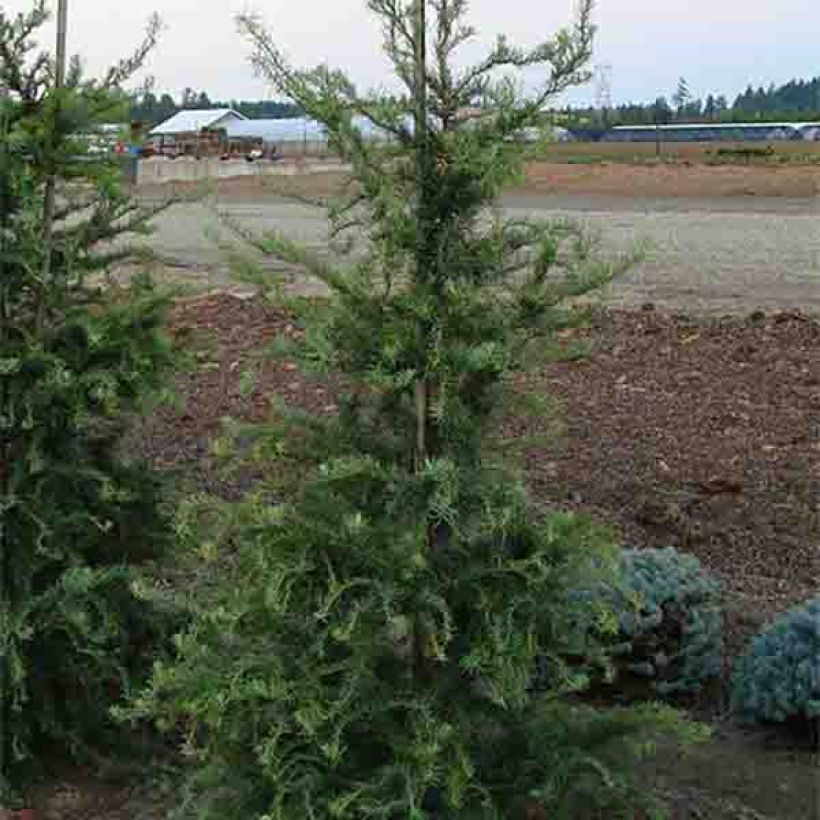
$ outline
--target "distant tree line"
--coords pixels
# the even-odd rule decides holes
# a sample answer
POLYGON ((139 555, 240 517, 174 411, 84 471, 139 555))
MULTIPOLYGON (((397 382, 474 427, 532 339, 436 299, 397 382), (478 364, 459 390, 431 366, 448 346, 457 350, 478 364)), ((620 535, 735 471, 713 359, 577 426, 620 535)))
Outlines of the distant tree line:
POLYGON ((766 118, 772 116, 787 119, 814 119, 820 111, 820 76, 810 80, 793 80, 779 87, 772 85, 767 89, 760 88, 756 90, 750 85, 735 101, 734 110, 760 115, 766 118))
POLYGON ((186 87, 177 100, 166 92, 158 96, 150 90, 133 97, 131 107, 131 120, 154 126, 170 118, 180 111, 189 109, 231 108, 251 119, 268 118, 293 118, 301 115, 301 109, 290 103, 267 100, 253 101, 238 100, 224 101, 212 101, 206 92, 186 87))
MULTIPOLYGON (((568 124, 589 127, 605 127, 615 125, 643 125, 691 122, 782 121, 820 120, 820 76, 810 80, 793 80, 778 87, 772 84, 767 88, 750 86, 731 103, 725 95, 711 93, 702 98, 693 96, 686 80, 682 77, 672 97, 661 96, 651 103, 631 103, 619 105, 607 110, 596 108, 567 108, 560 112, 560 119, 568 124)), ((158 96, 150 90, 134 97, 132 103, 131 120, 156 125, 184 109, 232 108, 249 118, 290 118, 302 115, 299 107, 287 102, 266 100, 252 101, 212 101, 206 92, 185 88, 177 100, 167 93, 158 96)))
POLYGON ((772 84, 767 88, 750 86, 731 103, 725 95, 708 94, 705 98, 695 97, 682 77, 674 94, 669 98, 662 96, 648 104, 634 103, 619 105, 607 110, 592 107, 581 109, 571 107, 559 113, 565 123, 594 127, 604 127, 616 125, 638 125, 667 124, 677 122, 737 122, 741 121, 782 122, 820 120, 820 76, 811 80, 793 80, 779 87, 772 84))

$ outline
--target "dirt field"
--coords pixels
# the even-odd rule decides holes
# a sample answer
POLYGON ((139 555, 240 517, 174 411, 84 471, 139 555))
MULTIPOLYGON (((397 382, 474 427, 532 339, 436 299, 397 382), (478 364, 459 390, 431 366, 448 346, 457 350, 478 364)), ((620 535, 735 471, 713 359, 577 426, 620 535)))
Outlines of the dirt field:
POLYGON ((718 142, 669 142, 662 139, 660 156, 653 140, 644 143, 610 142, 567 142, 550 144, 543 149, 543 157, 546 161, 577 163, 605 161, 635 163, 657 162, 716 163, 749 163, 771 165, 784 163, 809 164, 820 161, 820 142, 799 141, 739 142, 729 140, 718 142))
POLYGON ((658 198, 675 197, 711 198, 716 197, 766 197, 811 198, 820 194, 820 165, 727 164, 723 165, 710 165, 697 162, 686 162, 650 164, 626 164, 612 160, 586 164, 532 163, 528 166, 525 185, 518 192, 572 194, 658 198))
MULTIPOLYGON (((704 152, 717 149, 694 144, 674 147, 681 153, 666 155, 659 161, 646 153, 655 146, 610 144, 595 144, 584 148, 582 144, 571 143, 550 147, 550 160, 534 161, 527 163, 525 183, 511 190, 516 193, 663 198, 678 197, 712 198, 717 197, 761 197, 814 198, 820 193, 820 143, 786 143, 782 161, 727 162, 719 165, 704 152), (799 146, 814 153, 805 156, 795 152, 799 146)), ((213 180, 212 189, 223 199, 253 199, 279 193, 322 199, 335 194, 347 178, 345 170, 319 173, 301 172, 297 166, 295 175, 213 180)), ((170 190, 191 191, 195 187, 185 183, 144 186, 140 189, 146 196, 161 194, 170 190)))

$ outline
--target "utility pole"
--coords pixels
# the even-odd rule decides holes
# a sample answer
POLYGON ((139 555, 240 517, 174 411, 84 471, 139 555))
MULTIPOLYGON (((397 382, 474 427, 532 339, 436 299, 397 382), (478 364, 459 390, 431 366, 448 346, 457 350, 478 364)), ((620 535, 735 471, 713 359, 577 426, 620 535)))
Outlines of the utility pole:
POLYGON ((427 127, 427 74, 426 59, 427 55, 426 38, 426 5, 425 0, 415 0, 415 6, 413 35, 414 33, 415 59, 415 119, 416 135, 421 144, 426 143, 427 127))
POLYGON ((65 83, 67 56, 68 3, 68 0, 59 0, 58 10, 57 27, 56 64, 55 85, 57 89, 62 88, 65 83))
MULTIPOLYGON (((57 36, 55 60, 55 71, 53 93, 55 97, 51 113, 50 131, 47 135, 49 156, 49 162, 53 163, 53 156, 55 148, 55 132, 59 110, 59 94, 65 84, 67 55, 68 0, 59 0, 57 20, 57 36)), ((43 265, 43 287, 47 286, 50 275, 53 250, 53 238, 56 192, 56 175, 52 166, 46 181, 44 200, 43 229, 44 258, 43 265)))
MULTIPOLYGON (((414 41, 415 85, 414 91, 417 193, 417 225, 418 237, 416 254, 417 280, 429 277, 427 243, 429 168, 429 148, 427 90, 426 0, 415 0, 413 34, 414 41)), ((415 384, 415 403, 417 427, 415 460, 417 471, 423 470, 428 455, 427 422, 429 407, 429 385, 423 373, 415 384)), ((417 325, 418 356, 426 361, 427 331, 420 319, 417 325)))

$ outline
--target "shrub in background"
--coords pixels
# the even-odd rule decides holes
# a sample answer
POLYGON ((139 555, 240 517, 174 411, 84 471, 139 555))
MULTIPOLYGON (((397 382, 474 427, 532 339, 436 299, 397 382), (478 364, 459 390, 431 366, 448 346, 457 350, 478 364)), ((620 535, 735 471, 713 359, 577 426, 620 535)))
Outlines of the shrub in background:
POLYGON ((622 681, 625 676, 634 676, 649 683, 653 692, 663 696, 695 692, 721 673, 723 662, 723 620, 720 584, 702 566, 696 557, 669 548, 664 550, 624 550, 621 559, 623 575, 622 584, 612 594, 618 614, 622 643, 616 654, 616 669, 622 681))
POLYGON ((791 719, 802 719, 812 721, 820 720, 820 598, 815 598, 780 617, 753 639, 750 646, 735 668, 733 679, 732 704, 734 712, 747 720, 765 722, 784 722, 791 719))
POLYGON ((54 64, 49 55, 31 56, 33 43, 48 17, 44 3, 36 2, 31 12, 12 18, 0 11, 0 85, 5 92, 0 102, 0 518, 0 728, 0 802, 6 803, 46 761, 62 761, 101 741, 116 727, 107 711, 149 667, 163 626, 133 591, 137 565, 158 556, 171 533, 162 504, 163 490, 153 473, 122 458, 118 451, 128 413, 142 407, 146 398, 160 388, 173 356, 161 330, 166 300, 145 284, 126 290, 93 288, 88 279, 130 253, 101 243, 144 227, 149 214, 135 208, 121 188, 118 169, 107 156, 89 157, 83 136, 119 115, 124 98, 117 88, 139 65, 157 30, 153 26, 143 47, 98 82, 84 81, 78 64, 73 63, 64 89, 53 88, 54 64), (53 175, 57 191, 53 222, 46 218, 44 189, 53 175))

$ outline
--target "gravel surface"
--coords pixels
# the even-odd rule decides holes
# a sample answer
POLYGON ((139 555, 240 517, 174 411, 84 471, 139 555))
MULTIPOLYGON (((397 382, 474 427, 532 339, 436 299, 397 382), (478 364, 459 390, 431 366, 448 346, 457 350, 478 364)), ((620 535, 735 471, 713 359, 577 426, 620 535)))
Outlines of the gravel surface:
MULTIPOLYGON (((670 199, 639 199, 620 197, 522 195, 509 195, 504 203, 511 216, 529 215, 544 218, 570 216, 583 221, 600 234, 606 247, 623 250, 640 241, 648 244, 646 260, 614 285, 610 297, 615 304, 632 307, 646 302, 695 312, 742 313, 758 308, 799 308, 820 314, 820 200, 776 198, 670 199)), ((256 232, 275 229, 320 251, 326 247, 327 224, 321 209, 273 197, 250 199, 227 197, 212 205, 189 203, 177 205, 158 220, 156 233, 150 241, 172 280, 201 290, 238 286, 229 261, 230 232, 220 222, 220 213, 256 232)), ((291 289, 306 293, 321 292, 321 287, 280 263, 265 261, 265 269, 283 278, 291 289)))

